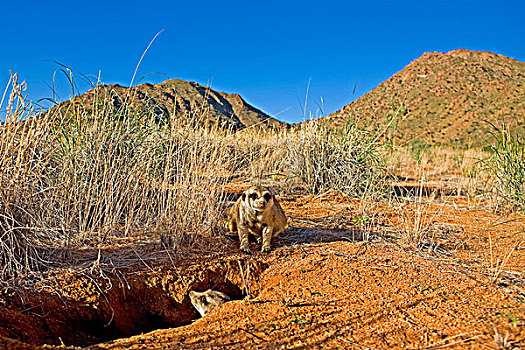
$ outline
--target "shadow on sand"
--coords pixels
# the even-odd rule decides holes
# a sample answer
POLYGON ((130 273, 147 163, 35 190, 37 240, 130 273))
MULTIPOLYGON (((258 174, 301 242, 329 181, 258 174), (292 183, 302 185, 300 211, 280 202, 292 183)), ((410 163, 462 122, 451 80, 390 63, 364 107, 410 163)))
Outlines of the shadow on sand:
POLYGON ((306 244, 327 243, 340 241, 357 242, 363 241, 364 233, 363 231, 356 229, 334 229, 314 228, 294 226, 287 229, 273 242, 273 246, 276 247, 293 246, 306 244))

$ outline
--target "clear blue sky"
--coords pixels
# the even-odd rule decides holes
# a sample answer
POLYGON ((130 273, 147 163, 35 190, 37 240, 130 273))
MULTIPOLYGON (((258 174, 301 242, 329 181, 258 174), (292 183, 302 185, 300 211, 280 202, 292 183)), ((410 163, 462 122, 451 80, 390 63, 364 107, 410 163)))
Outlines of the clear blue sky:
MULTIPOLYGON (((128 86, 139 58, 154 35, 164 29, 148 51, 138 71, 138 77, 158 71, 172 78, 195 81, 221 91, 240 94, 247 101, 270 115, 289 122, 302 121, 306 89, 311 78, 307 112, 315 114, 323 99, 325 113, 329 114, 371 90, 425 52, 444 52, 461 48, 494 52, 525 61, 525 0, 507 1, 452 1, 265 1, 120 1, 100 0, 30 1, 4 1, 0 4, 2 44, 0 59, 0 83, 5 87, 11 70, 27 81, 29 97, 34 100, 52 96, 49 86, 53 81, 53 72, 60 66, 45 60, 54 60, 71 67, 76 75, 80 92, 86 91, 89 86, 82 82, 81 74, 95 78, 100 73, 103 83, 117 83, 128 86)), ((57 79, 59 96, 65 100, 71 96, 66 82, 61 76, 57 79)), ((162 75, 150 75, 145 81, 156 83, 167 79, 162 75)))

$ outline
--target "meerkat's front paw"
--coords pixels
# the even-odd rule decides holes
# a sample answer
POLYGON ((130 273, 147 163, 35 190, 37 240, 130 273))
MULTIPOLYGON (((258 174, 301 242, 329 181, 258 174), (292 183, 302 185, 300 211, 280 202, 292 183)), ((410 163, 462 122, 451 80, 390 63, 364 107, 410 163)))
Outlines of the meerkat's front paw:
POLYGON ((261 248, 261 252, 265 253, 269 253, 271 250, 271 249, 270 245, 266 245, 268 246, 264 246, 261 248))
POLYGON ((241 252, 245 253, 246 254, 251 254, 251 252, 249 246, 241 246, 240 248, 241 252))

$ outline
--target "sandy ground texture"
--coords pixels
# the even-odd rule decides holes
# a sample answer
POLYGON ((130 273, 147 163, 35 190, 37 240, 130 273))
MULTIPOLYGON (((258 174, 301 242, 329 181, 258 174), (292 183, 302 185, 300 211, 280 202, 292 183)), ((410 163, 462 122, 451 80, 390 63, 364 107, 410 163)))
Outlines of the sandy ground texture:
POLYGON ((496 216, 463 197, 444 198, 393 206, 373 204, 365 218, 356 215, 365 204, 329 193, 323 196, 299 195, 283 198, 282 204, 291 219, 292 226, 274 241, 274 250, 268 254, 257 253, 258 245, 252 242, 253 256, 238 253, 238 242, 221 237, 215 238, 217 246, 204 250, 197 256, 168 263, 161 267, 143 266, 139 270, 121 271, 99 277, 64 272, 52 282, 32 291, 5 289, 0 296, 0 349, 32 349, 48 343, 47 348, 86 347, 90 349, 190 349, 226 348, 233 349, 332 349, 525 349, 525 220, 522 215, 496 216), (234 300, 218 307, 204 318, 199 319, 186 294, 192 288, 198 290, 214 288, 231 296, 234 300), (407 236, 424 231, 425 238, 416 243, 407 236), (53 283, 60 285, 66 296, 55 294, 53 283))

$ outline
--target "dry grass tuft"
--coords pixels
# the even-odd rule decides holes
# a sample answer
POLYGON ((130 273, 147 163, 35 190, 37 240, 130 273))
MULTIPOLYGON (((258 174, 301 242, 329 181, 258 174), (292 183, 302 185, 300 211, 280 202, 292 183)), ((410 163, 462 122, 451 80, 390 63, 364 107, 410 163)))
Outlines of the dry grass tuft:
POLYGON ((317 194, 330 189, 354 196, 361 196, 365 194, 370 198, 378 199, 384 193, 385 177, 384 167, 378 153, 381 144, 377 141, 377 137, 354 124, 349 124, 343 132, 337 133, 327 128, 322 120, 315 120, 304 124, 297 130, 288 133, 286 140, 288 150, 286 164, 291 174, 305 185, 309 192, 317 194))
POLYGON ((191 115, 186 118, 159 121, 156 115, 140 112, 144 110, 125 102, 116 109, 108 96, 100 96, 87 112, 84 106, 74 104, 68 110, 60 106, 38 116, 26 102, 22 94, 25 87, 13 74, 7 102, 6 121, 0 127, 0 243, 1 279, 20 276, 52 266, 59 260, 54 256, 59 252, 84 248, 96 248, 108 243, 112 237, 127 237, 142 236, 151 241, 158 240, 166 247, 177 249, 184 244, 191 244, 199 234, 216 230, 223 201, 223 187, 226 177, 221 175, 221 169, 228 168, 228 158, 220 134, 200 124, 197 120, 200 116, 191 115))

